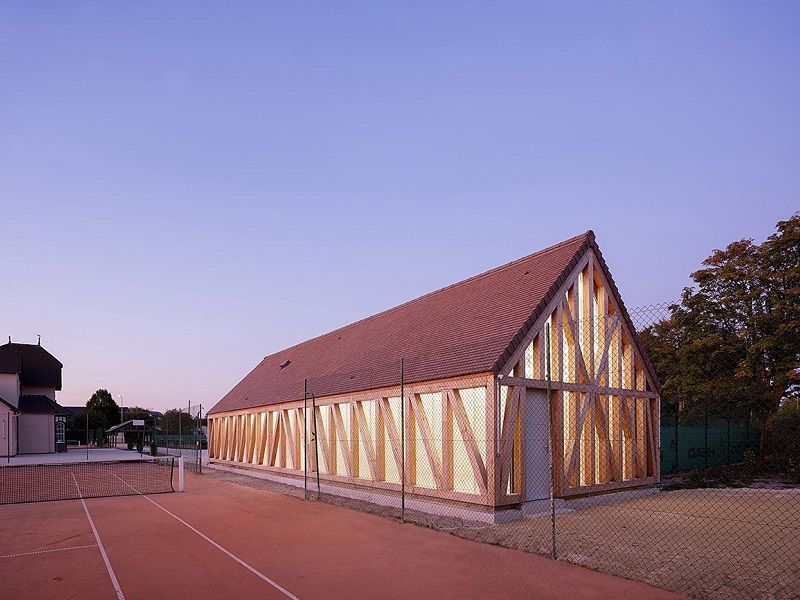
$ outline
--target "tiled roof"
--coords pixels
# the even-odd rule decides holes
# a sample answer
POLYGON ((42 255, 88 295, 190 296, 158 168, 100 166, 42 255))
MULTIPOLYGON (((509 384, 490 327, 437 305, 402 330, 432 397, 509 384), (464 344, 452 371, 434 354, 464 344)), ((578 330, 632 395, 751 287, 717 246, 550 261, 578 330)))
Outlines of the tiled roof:
POLYGON ((0 346, 0 373, 19 373, 21 382, 25 385, 32 386, 53 387, 59 391, 62 385, 61 376, 63 364, 41 346, 36 344, 7 343, 0 346))
POLYGON ((51 414, 63 416, 69 416, 70 413, 61 406, 47 396, 41 395, 21 395, 19 402, 19 411, 24 414, 28 413, 39 414, 51 414))
POLYGON ((266 357, 208 412, 215 413, 303 399, 304 380, 309 379, 309 388, 317 397, 397 385, 399 380, 400 357, 405 359, 405 381, 409 383, 487 372, 497 372, 517 346, 589 247, 595 247, 594 233, 590 231, 533 254, 266 357))

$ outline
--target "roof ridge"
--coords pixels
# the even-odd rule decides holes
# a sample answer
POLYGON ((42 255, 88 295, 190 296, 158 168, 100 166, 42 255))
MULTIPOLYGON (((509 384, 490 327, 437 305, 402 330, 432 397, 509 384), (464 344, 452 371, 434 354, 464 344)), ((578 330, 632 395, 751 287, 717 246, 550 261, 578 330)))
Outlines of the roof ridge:
POLYGON ((546 253, 553 251, 582 239, 594 242, 595 236, 594 231, 590 229, 585 232, 504 264, 445 286, 404 302, 329 331, 325 333, 303 340, 291 346, 267 355, 262 358, 262 362, 270 357, 288 352, 304 344, 345 330, 367 321, 397 310, 408 305, 478 279, 514 266, 521 262, 546 253))

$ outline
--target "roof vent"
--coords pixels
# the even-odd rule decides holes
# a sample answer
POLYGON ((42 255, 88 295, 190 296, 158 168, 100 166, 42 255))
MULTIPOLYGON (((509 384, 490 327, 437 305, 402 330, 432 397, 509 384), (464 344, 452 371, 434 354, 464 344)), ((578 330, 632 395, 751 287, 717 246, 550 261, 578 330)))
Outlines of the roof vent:
POLYGON ((282 369, 289 365, 291 361, 287 359, 288 360, 284 360, 279 366, 280 369, 282 369))
POLYGON ((526 270, 524 274, 525 275, 527 275, 531 272, 526 270))

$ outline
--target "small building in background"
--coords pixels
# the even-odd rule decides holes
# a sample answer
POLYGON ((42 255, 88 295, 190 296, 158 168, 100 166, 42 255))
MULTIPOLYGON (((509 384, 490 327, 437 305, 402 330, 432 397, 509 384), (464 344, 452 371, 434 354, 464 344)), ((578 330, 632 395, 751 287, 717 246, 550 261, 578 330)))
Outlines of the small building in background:
POLYGON ((62 390, 62 363, 39 344, 23 344, 10 342, 0 346, 0 456, 14 456, 18 454, 30 454, 66 452, 66 423, 69 413, 56 402, 56 392, 62 390))

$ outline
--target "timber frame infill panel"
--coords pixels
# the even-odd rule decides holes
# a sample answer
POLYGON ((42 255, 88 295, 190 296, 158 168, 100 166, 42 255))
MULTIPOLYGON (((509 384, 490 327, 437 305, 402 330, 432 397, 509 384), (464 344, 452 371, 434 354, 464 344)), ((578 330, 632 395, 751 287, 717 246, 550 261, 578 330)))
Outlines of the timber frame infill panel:
MULTIPOLYGON (((316 478, 314 448, 311 436, 312 419, 316 420, 321 481, 400 492, 403 457, 401 453, 400 387, 395 387, 316 398, 316 414, 311 415, 311 400, 305 415, 303 400, 209 415, 210 429, 210 462, 256 468, 301 478, 307 461, 308 473, 316 478), (304 441, 304 422, 308 428, 304 441)), ((487 506, 495 506, 493 478, 495 469, 494 380, 491 372, 467 376, 405 385, 403 399, 406 421, 405 491, 410 494, 487 506)))
POLYGON ((513 458, 524 455, 525 437, 521 433, 527 389, 550 390, 551 449, 553 460, 553 487, 555 496, 564 497, 651 484, 660 480, 659 454, 660 444, 660 400, 653 375, 615 289, 593 250, 589 249, 505 365, 497 379, 504 410, 501 416, 497 485, 498 505, 525 491, 525 477, 521 461, 513 458), (546 327, 550 332, 550 348, 546 347, 546 327), (549 366, 550 383, 546 380, 549 366))

